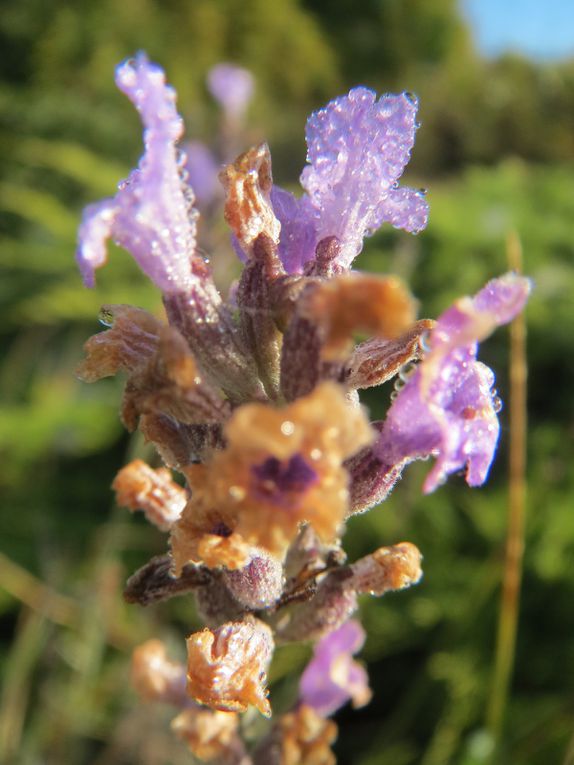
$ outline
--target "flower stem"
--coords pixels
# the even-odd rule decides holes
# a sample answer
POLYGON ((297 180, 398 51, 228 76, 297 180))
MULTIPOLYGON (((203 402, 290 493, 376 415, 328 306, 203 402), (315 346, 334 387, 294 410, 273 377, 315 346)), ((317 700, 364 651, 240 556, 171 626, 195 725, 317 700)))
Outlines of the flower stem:
MULTIPOLYGON (((508 522, 501 602, 498 626, 494 675, 487 711, 487 725, 495 743, 499 743, 507 704, 515 655, 524 544, 524 534, 526 499, 526 453, 527 421, 526 395, 527 389, 526 328, 524 314, 520 313, 510 325, 510 371, 509 419, 510 425, 509 465, 508 522)), ((516 232, 511 232, 507 239, 507 256, 510 267, 518 273, 522 271, 522 250, 520 241, 516 232)))

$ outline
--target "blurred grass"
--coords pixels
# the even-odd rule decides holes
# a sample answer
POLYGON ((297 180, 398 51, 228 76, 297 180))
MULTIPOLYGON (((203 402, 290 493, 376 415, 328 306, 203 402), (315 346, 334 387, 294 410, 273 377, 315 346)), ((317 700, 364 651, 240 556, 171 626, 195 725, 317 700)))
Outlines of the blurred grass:
MULTIPOLYGON (((146 610, 124 605, 120 594, 125 577, 150 556, 164 550, 164 539, 138 519, 114 508, 109 486, 117 469, 134 455, 150 456, 140 441, 127 438, 117 420, 122 381, 106 380, 89 387, 74 380, 83 342, 98 329, 97 316, 101 303, 128 302, 159 311, 158 296, 125 253, 113 250, 94 291, 83 290, 72 258, 81 206, 110 193, 136 160, 142 144, 136 118, 113 90, 111 75, 116 60, 144 46, 165 64, 177 87, 192 137, 209 137, 217 118, 201 83, 208 66, 228 56, 254 68, 260 89, 252 110, 253 140, 269 136, 278 183, 292 184, 303 161, 303 121, 308 108, 336 94, 334 87, 357 77, 377 86, 414 89, 422 96, 423 123, 409 183, 430 186, 431 224, 418 238, 386 229, 368 241, 358 267, 404 275, 421 301, 421 315, 436 316, 457 296, 475 292, 487 279, 505 270, 505 236, 516 230, 524 246, 524 271, 533 277, 536 288, 528 309, 529 412, 528 467, 529 512, 515 671, 500 748, 494 761, 485 717, 492 676, 505 533, 508 421, 503 409, 501 446, 488 486, 471 492, 458 477, 429 497, 420 494, 426 464, 412 465, 386 505, 351 521, 345 543, 353 559, 380 545, 409 539, 424 551, 425 580, 411 591, 361 603, 368 638, 364 653, 376 696, 367 709, 340 712, 339 762, 360 765, 507 765, 545 765, 563 760, 573 738, 574 686, 566 668, 574 666, 573 568, 574 348, 574 172, 565 125, 574 111, 569 67, 552 71, 514 62, 487 64, 453 55, 462 46, 454 23, 427 40, 425 13, 433 13, 434 30, 453 2, 366 3, 361 10, 338 3, 281 1, 279 11, 261 2, 110 4, 87 3, 84 11, 53 0, 49 5, 12 3, 0 17, 0 40, 6 47, 0 86, 0 310, 0 466, 4 510, 0 518, 0 606, 1 630, 0 763, 42 765, 177 765, 191 759, 169 732, 169 711, 140 705, 128 686, 130 648, 152 635, 166 638, 175 655, 183 655, 183 637, 197 626, 192 604, 184 598, 146 610), (512 118, 517 105, 527 114, 550 99, 544 128, 531 116, 502 133, 498 120, 512 118), (495 81, 498 107, 484 89, 489 78, 495 81), (503 141, 514 136, 512 157, 503 141)), ((272 673, 277 704, 287 704, 308 650, 299 646, 279 652, 272 673)), ((496 370, 501 398, 508 400, 508 337, 504 329, 483 346, 482 359, 496 370)), ((384 416, 390 390, 365 395, 374 417, 384 416)), ((222 255, 218 267, 224 274, 236 267, 222 255)))

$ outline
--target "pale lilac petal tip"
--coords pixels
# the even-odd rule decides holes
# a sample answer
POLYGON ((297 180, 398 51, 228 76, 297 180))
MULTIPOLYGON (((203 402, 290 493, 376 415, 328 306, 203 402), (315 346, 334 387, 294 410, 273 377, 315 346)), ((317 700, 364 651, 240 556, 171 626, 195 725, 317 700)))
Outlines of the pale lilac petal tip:
POLYGON ((207 79, 209 90, 225 111, 231 116, 240 117, 247 107, 253 95, 254 87, 254 80, 252 74, 246 69, 227 63, 221 63, 211 69, 207 79))
POLYGON ((499 437, 498 411, 500 403, 493 388, 495 378, 492 370, 476 360, 477 341, 485 338, 498 326, 512 320, 524 306, 530 290, 530 281, 514 274, 508 274, 490 282, 473 298, 461 298, 439 318, 430 338, 430 350, 398 394, 389 411, 376 446, 377 456, 386 467, 403 465, 415 459, 435 455, 436 461, 424 484, 425 493, 433 491, 453 472, 465 469, 467 483, 472 486, 479 486, 486 480, 499 437))
POLYGON ((183 181, 176 142, 183 132, 183 124, 175 106, 175 92, 166 84, 163 70, 140 53, 136 58, 123 63, 116 69, 116 83, 135 105, 143 121, 145 150, 139 165, 119 187, 115 198, 104 203, 103 212, 98 212, 98 206, 89 211, 80 232, 80 244, 78 258, 84 279, 93 284, 93 269, 105 263, 105 239, 110 238, 130 252, 142 269, 164 293, 184 291, 190 287, 192 280, 190 261, 195 252, 196 228, 193 191, 183 181))
POLYGON ((110 237, 114 225, 117 209, 113 199, 106 199, 88 206, 84 211, 79 230, 79 243, 76 254, 76 260, 85 286, 91 288, 95 287, 95 270, 105 264, 107 257, 107 249, 106 242, 110 237))
MULTIPOLYGON (((166 84, 165 75, 162 68, 148 60, 146 54, 140 53, 133 59, 129 59, 118 66, 116 70, 116 85, 132 102, 140 114, 145 128, 159 136, 172 141, 178 140, 183 133, 183 121, 176 108, 176 95, 174 89, 166 84)), ((146 135, 146 144, 152 136, 146 135)))
POLYGON ((361 248, 363 239, 386 221, 415 233, 426 225, 428 208, 422 194, 411 189, 398 190, 398 181, 410 157, 416 130, 417 100, 409 94, 384 95, 377 101, 374 91, 360 87, 350 91, 348 95, 336 99, 310 117, 307 124, 308 165, 301 174, 301 182, 308 194, 315 212, 318 241, 328 236, 337 236, 341 243, 341 264, 348 267, 361 248))
POLYGON ((326 636, 315 646, 314 655, 302 675, 299 688, 301 701, 305 704, 313 707, 318 714, 325 717, 331 715, 351 699, 356 707, 369 701, 368 677, 364 668, 352 660, 352 655, 360 650, 365 641, 365 632, 357 621, 351 620, 326 636))

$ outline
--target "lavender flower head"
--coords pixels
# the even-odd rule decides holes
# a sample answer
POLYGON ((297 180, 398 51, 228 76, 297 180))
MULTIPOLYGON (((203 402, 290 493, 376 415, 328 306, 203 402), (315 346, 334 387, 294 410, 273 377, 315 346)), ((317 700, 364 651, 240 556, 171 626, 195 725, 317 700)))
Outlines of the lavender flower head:
POLYGON ((208 74, 208 86, 212 95, 219 103, 230 118, 241 118, 248 106, 253 95, 254 87, 253 77, 248 70, 229 63, 222 63, 213 67, 208 74))
POLYGON ((371 692, 368 685, 368 676, 364 668, 351 658, 362 648, 366 635, 359 622, 355 620, 350 620, 323 638, 315 647, 313 657, 302 674, 299 687, 299 696, 302 703, 313 707, 318 714, 324 717, 332 715, 348 701, 352 699, 354 708, 365 705, 371 699, 371 692))

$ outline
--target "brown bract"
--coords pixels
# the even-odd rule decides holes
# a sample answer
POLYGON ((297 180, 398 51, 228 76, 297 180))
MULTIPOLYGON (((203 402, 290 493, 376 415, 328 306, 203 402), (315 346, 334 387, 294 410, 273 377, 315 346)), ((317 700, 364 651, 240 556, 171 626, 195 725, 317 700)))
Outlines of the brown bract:
POLYGON ((337 738, 337 725, 331 720, 325 719, 319 716, 312 707, 303 704, 295 711, 283 716, 278 725, 281 737, 281 765, 335 765, 336 759, 330 747, 337 738))
POLYGON ((137 647, 133 652, 131 670, 131 682, 137 693, 144 699, 148 701, 162 701, 178 706, 185 706, 189 701, 185 691, 186 682, 185 665, 168 660, 165 647, 160 640, 152 639, 137 647))
POLYGON ((216 759, 225 758, 231 753, 243 748, 238 732, 238 719, 237 714, 230 712, 214 711, 209 709, 193 708, 182 711, 171 723, 172 730, 187 743, 191 751, 196 757, 205 762, 209 762, 216 759))
POLYGON ((243 712, 252 704, 264 715, 271 716, 271 710, 265 686, 267 669, 273 652, 273 640, 270 628, 258 619, 247 622, 230 622, 213 631, 208 629, 192 634, 187 640, 188 659, 187 692, 193 699, 215 710, 243 712))
MULTIPOLYGON (((223 524, 230 535, 236 534, 249 545, 261 547, 282 558, 302 522, 309 522, 323 541, 334 542, 347 509, 349 476, 343 465, 345 459, 374 438, 363 408, 349 407, 342 388, 332 383, 323 383, 310 394, 281 409, 263 404, 247 404, 236 410, 225 427, 226 448, 213 454, 211 461, 200 470, 194 467, 187 473, 193 495, 172 531, 172 549, 177 566, 188 561, 180 550, 191 546, 197 551, 204 537, 223 524)), ((220 565, 229 566, 227 555, 217 560, 220 565)), ((227 550, 231 536, 218 543, 227 550)))
POLYGON ((146 311, 127 305, 109 305, 102 307, 100 315, 102 321, 110 325, 109 329, 92 336, 84 345, 86 357, 77 370, 77 375, 85 382, 94 382, 104 377, 115 375, 119 370, 131 373, 142 367, 156 350, 162 323, 146 311))
POLYGON ((378 338, 372 338, 358 345, 346 364, 345 381, 350 388, 362 389, 380 385, 398 374, 402 367, 411 362, 422 358, 421 338, 433 328, 435 321, 426 319, 415 322, 406 332, 394 339, 390 340, 378 338))
POLYGON ((189 349, 187 342, 174 327, 162 326, 159 332, 157 348, 142 367, 129 376, 122 404, 122 418, 129 430, 134 430, 141 415, 153 413, 167 415, 184 424, 203 424, 221 422, 229 412, 228 405, 220 395, 205 382, 189 349))
POLYGON ((272 188, 271 159, 268 145, 263 143, 242 154, 232 163, 226 166, 221 172, 219 177, 225 189, 226 197, 224 212, 225 218, 245 252, 249 253, 254 242, 260 234, 265 234, 277 245, 279 241, 280 224, 274 213, 270 200, 270 193, 272 188))
POLYGON ((172 480, 170 471, 165 468, 153 469, 141 460, 137 459, 125 466, 117 475, 112 485, 116 493, 116 500, 119 505, 128 508, 133 511, 142 510, 150 522, 162 530, 167 531, 180 515, 186 503, 187 499, 185 490, 172 480))
POLYGON ((300 298, 297 313, 321 327, 322 341, 322 358, 328 361, 344 360, 349 350, 354 332, 363 332, 388 338, 396 336, 414 321, 416 304, 406 287, 396 276, 384 277, 353 273, 341 275, 311 286, 300 298))

